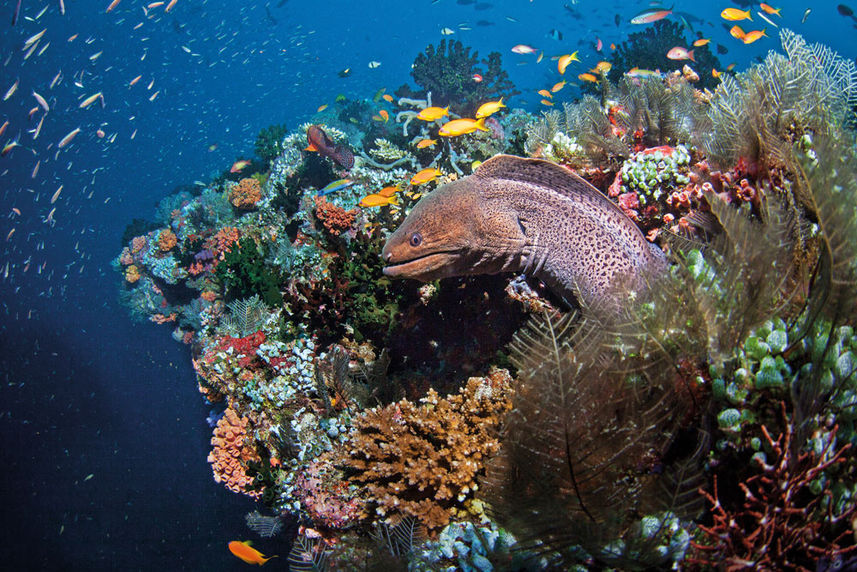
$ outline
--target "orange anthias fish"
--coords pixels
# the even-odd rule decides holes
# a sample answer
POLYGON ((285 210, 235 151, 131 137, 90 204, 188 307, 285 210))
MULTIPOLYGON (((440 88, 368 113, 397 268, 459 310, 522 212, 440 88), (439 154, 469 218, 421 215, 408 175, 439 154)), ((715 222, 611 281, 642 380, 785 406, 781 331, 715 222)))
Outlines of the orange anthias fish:
POLYGON ((583 73, 578 75, 578 79, 585 81, 597 83, 599 80, 593 74, 589 73, 583 73))
POLYGON ((742 40, 744 39, 745 33, 741 27, 735 24, 730 30, 730 35, 737 39, 742 40))
POLYGON ((392 103, 394 102, 394 98, 390 95, 388 94, 384 94, 382 97, 384 100, 390 103, 392 103))
POLYGON ((693 44, 694 47, 700 47, 706 45, 710 42, 710 38, 701 38, 694 41, 693 44))
POLYGON ((253 565, 257 565, 262 566, 269 560, 278 556, 275 555, 267 558, 265 558, 263 554, 250 546, 250 541, 232 541, 228 543, 228 548, 231 553, 246 563, 253 565))
POLYGON ((764 29, 760 30, 755 30, 746 32, 741 40, 746 44, 750 44, 758 40, 763 37, 767 37, 764 29))
POLYGON ((250 160, 240 160, 233 163, 230 169, 230 173, 236 173, 241 171, 252 163, 250 160))
POLYGON ((379 111, 379 115, 381 116, 385 123, 389 121, 389 114, 386 110, 382 109, 379 111))
POLYGON ((549 91, 545 89, 540 89, 537 93, 543 97, 548 98, 552 98, 553 96, 550 91, 549 91))
POLYGON ((725 8, 721 13, 721 18, 732 21, 738 21, 746 19, 752 20, 751 15, 749 10, 744 11, 734 8, 725 8))
POLYGON ((760 6, 761 9, 768 14, 774 15, 781 16, 780 12, 782 8, 776 8, 776 9, 769 5, 765 3, 761 3, 760 6))
POLYGON ((689 59, 694 62, 694 50, 687 51, 689 50, 679 46, 671 48, 667 54, 667 58, 674 60, 682 60, 689 59))
POLYGON ((432 139, 421 139, 416 145, 417 149, 425 149, 423 148, 434 146, 437 142, 436 140, 432 139))
POLYGON ((410 184, 417 186, 427 183, 433 180, 442 174, 440 170, 436 168, 427 168, 420 171, 413 176, 410 181, 410 184))

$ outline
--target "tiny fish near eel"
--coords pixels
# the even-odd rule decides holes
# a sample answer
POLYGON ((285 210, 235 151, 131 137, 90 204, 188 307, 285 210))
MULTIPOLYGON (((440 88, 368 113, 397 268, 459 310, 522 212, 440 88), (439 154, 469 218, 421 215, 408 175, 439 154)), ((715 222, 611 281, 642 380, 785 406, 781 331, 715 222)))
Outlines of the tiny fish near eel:
POLYGON ((621 304, 619 285, 640 291, 646 287, 646 273, 663 271, 668 267, 665 256, 618 207, 588 182, 561 166, 542 160, 499 155, 483 163, 472 175, 445 185, 421 199, 400 226, 389 238, 382 251, 386 276, 428 281, 451 276, 520 272, 538 278, 568 303, 572 297, 585 306, 607 303, 612 306, 621 304))

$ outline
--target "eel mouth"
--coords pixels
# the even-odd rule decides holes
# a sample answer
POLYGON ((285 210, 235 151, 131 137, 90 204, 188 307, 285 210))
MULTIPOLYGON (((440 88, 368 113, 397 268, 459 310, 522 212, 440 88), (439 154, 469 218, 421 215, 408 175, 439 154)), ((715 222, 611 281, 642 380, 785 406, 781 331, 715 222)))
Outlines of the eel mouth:
POLYGON ((395 278, 410 278, 428 281, 447 276, 454 271, 454 264, 460 257, 460 253, 456 251, 443 251, 431 253, 395 264, 389 265, 383 268, 384 275, 395 278))

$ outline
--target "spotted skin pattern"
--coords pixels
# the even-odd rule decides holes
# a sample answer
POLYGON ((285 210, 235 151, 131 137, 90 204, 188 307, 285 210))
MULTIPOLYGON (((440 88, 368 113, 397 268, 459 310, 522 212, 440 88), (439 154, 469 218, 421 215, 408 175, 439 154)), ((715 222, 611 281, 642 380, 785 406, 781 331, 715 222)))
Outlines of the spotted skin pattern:
POLYGON ((589 183, 561 166, 541 160, 499 155, 482 164, 473 175, 443 186, 421 200, 400 227, 388 240, 381 255, 388 265, 384 270, 386 275, 428 281, 447 276, 520 272, 541 279, 554 293, 567 300, 574 299, 585 305, 608 302, 621 302, 617 297, 627 295, 627 289, 644 289, 647 273, 666 269, 666 262, 662 252, 646 240, 640 230, 620 209, 589 183))

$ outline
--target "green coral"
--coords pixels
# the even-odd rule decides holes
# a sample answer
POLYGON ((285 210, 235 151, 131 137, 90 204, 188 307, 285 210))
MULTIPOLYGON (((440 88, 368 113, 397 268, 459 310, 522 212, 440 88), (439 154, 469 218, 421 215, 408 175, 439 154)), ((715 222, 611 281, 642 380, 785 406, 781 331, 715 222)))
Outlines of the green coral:
POLYGON ((230 298, 248 298, 255 294, 259 294, 268 306, 279 306, 283 300, 280 288, 282 278, 277 268, 266 265, 265 260, 265 247, 259 246, 251 237, 244 237, 226 254, 215 270, 216 275, 224 286, 230 298))
POLYGON ((671 153, 660 150, 637 153, 624 163, 620 173, 623 188, 622 192, 637 191, 640 204, 647 204, 647 199, 657 201, 665 197, 672 189, 686 185, 690 182, 688 175, 688 169, 690 161, 690 153, 686 147, 679 145, 671 153))
POLYGON ((254 147, 256 155, 268 163, 272 162, 285 148, 283 141, 288 132, 285 124, 280 124, 276 125, 271 125, 262 129, 257 136, 254 147))

